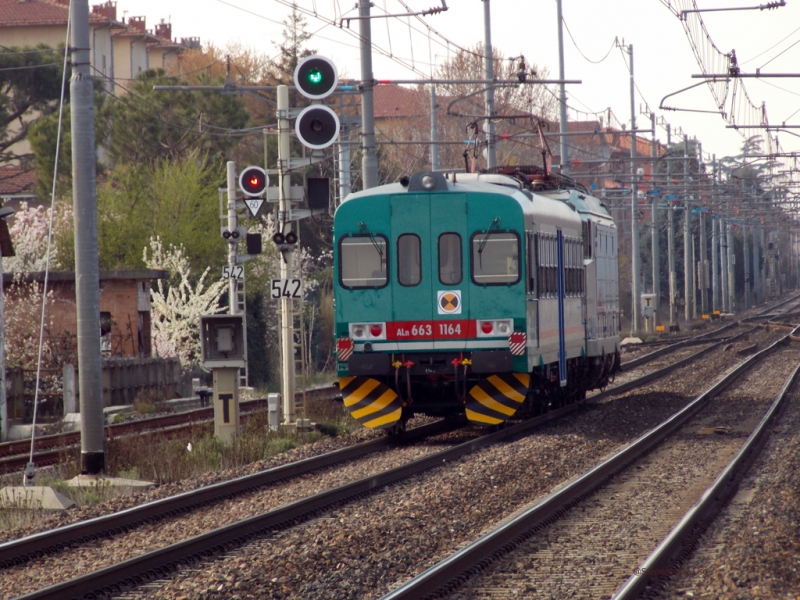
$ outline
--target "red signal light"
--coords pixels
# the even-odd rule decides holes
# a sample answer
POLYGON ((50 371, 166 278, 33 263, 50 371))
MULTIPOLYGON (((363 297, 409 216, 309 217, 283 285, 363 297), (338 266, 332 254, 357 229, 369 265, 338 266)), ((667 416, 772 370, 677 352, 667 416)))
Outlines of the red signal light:
POLYGON ((374 337, 380 337, 383 331, 381 325, 380 325, 375 324, 370 327, 370 334, 374 337))
POLYGON ((493 323, 489 321, 484 321, 481 325, 481 331, 485 334, 491 334, 493 330, 493 323))
POLYGON ((263 197, 268 183, 268 178, 265 171, 261 168, 256 166, 251 166, 244 169, 241 173, 239 179, 239 186, 245 195, 251 197, 263 197))

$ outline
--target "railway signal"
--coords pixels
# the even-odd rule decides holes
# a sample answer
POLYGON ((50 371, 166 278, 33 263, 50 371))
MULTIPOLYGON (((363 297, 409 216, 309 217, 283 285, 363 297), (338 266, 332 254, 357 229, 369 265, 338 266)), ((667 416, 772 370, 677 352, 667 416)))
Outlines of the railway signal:
POLYGON ((332 93, 338 85, 338 73, 336 67, 328 58, 318 55, 312 55, 301 61, 297 66, 294 73, 294 81, 295 85, 302 95, 315 102, 301 111, 295 121, 295 133, 303 145, 314 150, 324 149, 332 144, 339 135, 340 125, 338 117, 332 109, 318 102, 332 93))
POLYGON ((338 72, 335 65, 328 58, 318 55, 311 55, 302 60, 297 66, 294 72, 294 83, 298 90, 306 97, 313 100, 320 100, 330 95, 335 89, 338 84, 338 72))

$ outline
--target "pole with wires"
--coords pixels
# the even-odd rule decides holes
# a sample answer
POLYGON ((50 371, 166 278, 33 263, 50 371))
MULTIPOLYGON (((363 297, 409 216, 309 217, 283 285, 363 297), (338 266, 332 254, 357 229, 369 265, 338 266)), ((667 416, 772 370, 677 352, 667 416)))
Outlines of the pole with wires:
MULTIPOLYGON (((487 167, 492 168, 496 166, 495 125, 492 119, 495 113, 494 90, 494 83, 487 83, 485 90, 485 102, 487 119, 485 121, 485 129, 487 140, 487 167)), ((491 9, 490 0, 483 0, 484 6, 484 73, 485 79, 489 81, 494 80, 493 59, 493 52, 491 38, 491 9)))
POLYGON ((93 83, 90 72, 90 41, 88 0, 73 0, 70 4, 72 63, 73 67, 70 88, 74 220, 75 238, 77 328, 81 427, 81 473, 89 475, 98 475, 105 470, 103 397, 100 332, 99 264, 96 183, 95 177, 96 157, 94 126, 93 83))
MULTIPOLYGON (((566 135, 568 131, 567 112, 567 104, 565 83, 562 81, 559 92, 560 114, 560 173, 569 177, 569 163, 567 139, 566 135)), ((563 29, 562 0, 557 0, 558 39, 559 49, 559 79, 564 80, 565 76, 564 51, 563 42, 563 29)))

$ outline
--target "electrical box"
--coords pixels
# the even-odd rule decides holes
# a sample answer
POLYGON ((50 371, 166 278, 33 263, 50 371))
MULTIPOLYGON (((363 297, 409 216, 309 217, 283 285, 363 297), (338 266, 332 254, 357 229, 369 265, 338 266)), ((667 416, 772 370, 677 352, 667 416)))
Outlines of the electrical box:
POLYGON ((642 310, 642 315, 647 318, 653 317, 655 313, 655 304, 656 294, 641 294, 642 310))
POLYGON ((204 367, 211 369, 220 368, 241 368, 246 366, 246 348, 244 328, 244 315, 240 314, 217 314, 200 316, 200 326, 202 359, 204 367))

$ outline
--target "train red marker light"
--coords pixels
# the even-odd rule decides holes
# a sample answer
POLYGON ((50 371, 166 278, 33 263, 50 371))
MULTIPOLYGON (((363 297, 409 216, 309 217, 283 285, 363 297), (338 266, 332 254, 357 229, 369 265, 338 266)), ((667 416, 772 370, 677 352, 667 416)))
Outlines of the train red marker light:
POLYGON ((490 321, 486 321, 481 324, 481 331, 485 334, 491 334, 493 331, 493 325, 490 321))
POLYGON ((380 337, 383 331, 382 327, 379 325, 375 324, 370 327, 370 334, 374 337, 380 337))

